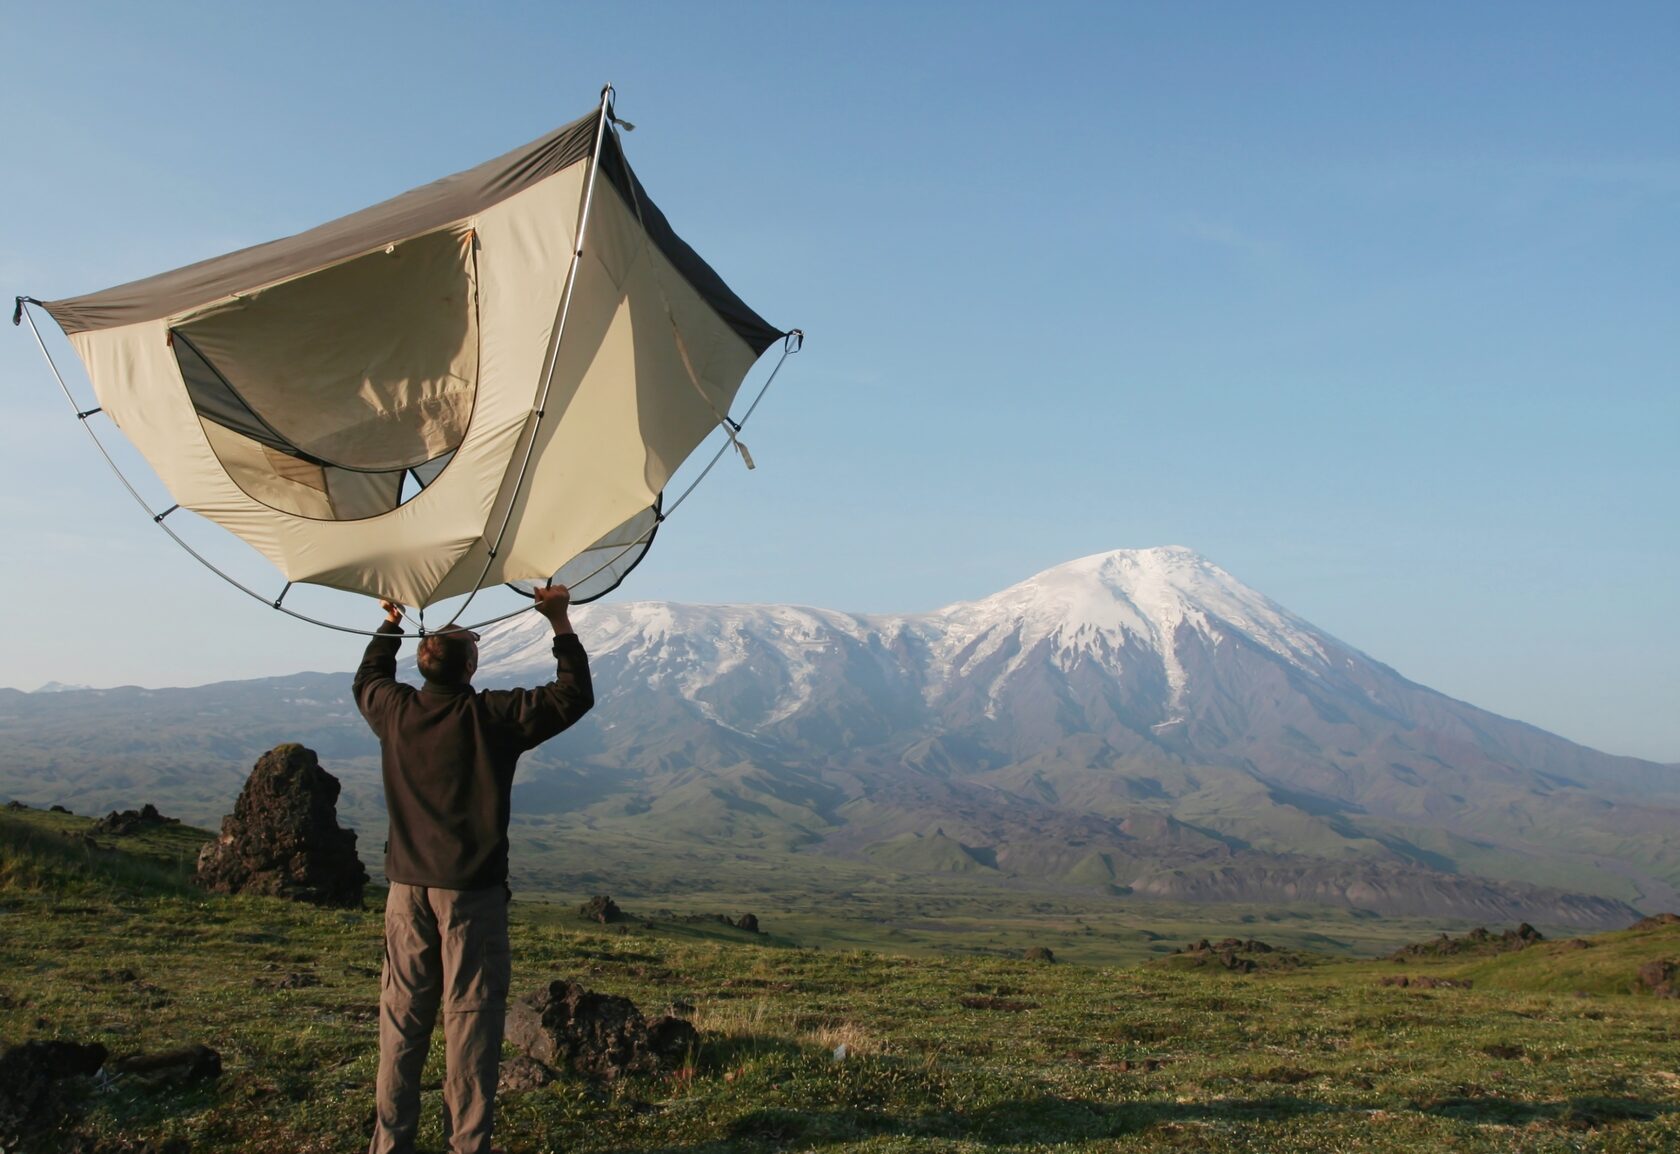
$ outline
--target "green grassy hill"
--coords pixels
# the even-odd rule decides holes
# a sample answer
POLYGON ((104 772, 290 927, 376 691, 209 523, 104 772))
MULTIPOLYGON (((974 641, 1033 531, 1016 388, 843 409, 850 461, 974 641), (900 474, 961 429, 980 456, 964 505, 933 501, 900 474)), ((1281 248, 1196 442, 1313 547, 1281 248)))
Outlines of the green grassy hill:
MULTIPOLYGON (((755 937, 718 923, 654 916, 607 928, 582 922, 567 904, 515 903, 515 991, 566 976, 659 1012, 674 1001, 690 1004, 704 1044, 690 1068, 603 1086, 576 1076, 501 1099, 497 1144, 512 1152, 556 1150, 722 1154, 727 1151, 1267 1151, 1650 1151, 1680 1149, 1680 1002, 1627 994, 1613 975, 1680 950, 1676 927, 1534 946, 1515 954, 1435 962, 1329 961, 1279 974, 1033 963, 1016 956, 915 955, 802 947, 797 931, 755 937), (1470 988, 1401 988, 1380 984, 1395 973, 1469 977, 1470 988)), ((381 921, 379 910, 325 911, 272 899, 211 897, 184 884, 198 832, 175 827, 105 849, 81 840, 87 820, 33 812, 0 815, 0 1040, 97 1040, 116 1054, 206 1043, 221 1052, 225 1072, 211 1086, 147 1088, 130 1080, 75 1090, 56 1129, 30 1137, 22 1149, 250 1151, 285 1153, 354 1150, 367 1140, 374 1070, 381 921)), ((440 1044, 429 1077, 421 1149, 439 1150, 440 1044)))
POLYGON ((1680 923, 1649 928, 1537 943, 1521 950, 1473 958, 1448 958, 1423 962, 1412 960, 1394 967, 1395 971, 1466 980, 1478 989, 1585 996, 1636 995, 1642 993, 1637 977, 1640 965, 1653 960, 1680 960, 1680 923))

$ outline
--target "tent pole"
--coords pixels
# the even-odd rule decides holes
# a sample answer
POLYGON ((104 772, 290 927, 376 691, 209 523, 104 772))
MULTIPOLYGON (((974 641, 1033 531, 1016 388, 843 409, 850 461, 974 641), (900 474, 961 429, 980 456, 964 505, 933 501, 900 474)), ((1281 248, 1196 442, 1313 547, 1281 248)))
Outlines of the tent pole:
POLYGON ((494 541, 489 546, 484 565, 467 598, 450 617, 444 628, 453 625, 474 599, 498 554, 523 488, 546 407, 583 255, 585 238, 605 134, 609 123, 613 86, 609 83, 602 88, 594 146, 570 263, 541 388, 532 416, 531 432, 494 541))

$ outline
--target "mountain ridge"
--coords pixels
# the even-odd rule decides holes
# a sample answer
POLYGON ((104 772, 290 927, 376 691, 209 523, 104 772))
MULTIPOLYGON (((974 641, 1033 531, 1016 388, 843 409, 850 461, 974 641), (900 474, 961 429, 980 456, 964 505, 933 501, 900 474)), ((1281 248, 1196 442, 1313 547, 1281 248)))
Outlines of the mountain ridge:
MULTIPOLYGON (((1177 894, 1191 900, 1295 900, 1287 878, 1309 879, 1315 900, 1413 910, 1421 903, 1579 924, 1614 924, 1639 904, 1673 903, 1680 880, 1680 790, 1670 767, 1606 755, 1431 691, 1305 621, 1190 550, 1170 547, 1093 554, 1040 573, 987 597, 919 614, 862 614, 800 606, 597 603, 575 611, 596 675, 598 709, 571 733, 528 759, 515 807, 560 841, 610 838, 711 847, 750 845, 859 862, 890 871, 925 858, 996 876, 1116 895, 1177 894), (938 829, 967 849, 930 854, 912 840, 938 829)), ((378 819, 369 739, 341 684, 301 676, 227 685, 228 734, 210 741, 216 712, 200 707, 175 745, 207 758, 267 735, 317 745, 324 758, 349 758, 366 777, 346 794, 378 819)), ((485 629, 478 683, 490 687, 543 679, 552 668, 546 622, 529 614, 485 629)), ((26 712, 43 733, 83 695, 69 691, 0 703, 0 754, 26 712)), ((195 690, 136 691, 123 740, 142 741, 148 709, 193 707, 195 690)))

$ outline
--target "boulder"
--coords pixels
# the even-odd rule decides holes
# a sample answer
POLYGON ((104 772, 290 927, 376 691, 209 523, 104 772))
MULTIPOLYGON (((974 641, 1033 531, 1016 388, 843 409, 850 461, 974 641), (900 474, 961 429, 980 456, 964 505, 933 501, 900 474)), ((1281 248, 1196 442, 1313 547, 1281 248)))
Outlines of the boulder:
POLYGON ((738 929, 756 934, 761 932, 758 920, 754 914, 748 913, 743 915, 733 923, 738 929))
POLYGON ((1660 997, 1680 997, 1680 962, 1669 959, 1649 961, 1641 965, 1636 975, 1638 987, 1660 997))
POLYGON ((1390 956, 1392 961, 1403 962, 1410 958, 1446 957, 1464 954, 1478 956, 1521 950, 1545 940, 1543 935, 1527 923, 1522 923, 1515 929, 1496 934, 1484 927, 1478 927, 1455 939, 1444 933, 1432 941, 1405 946, 1390 956))
POLYGON ((1025 952, 1025 960, 1051 964, 1055 964, 1055 957, 1053 952, 1049 947, 1041 946, 1029 947, 1025 952))
POLYGON ((579 915, 602 924, 623 921, 625 916, 610 896, 602 894, 593 896, 579 907, 579 915))
POLYGON ((575 982, 559 980, 509 1005, 506 1022, 506 1038, 526 1056, 545 1066, 610 1079, 633 1073, 652 1073, 678 1068, 698 1043, 698 1033, 688 1021, 665 1016, 649 1022, 628 998, 592 992, 575 982))
POLYGON ((0 1148, 11 1148, 4 1145, 9 1138, 52 1124, 63 1113, 64 1103, 59 1084, 66 1079, 93 1076, 105 1062, 108 1052, 103 1045, 55 1040, 38 1040, 11 1047, 0 1054, 0 1148))
POLYGON ((224 819, 220 836, 200 851, 194 882, 214 892, 277 896, 323 906, 361 907, 368 874, 356 851, 356 833, 338 826, 335 806, 341 789, 338 779, 321 767, 314 752, 298 744, 283 744, 260 757, 236 803, 234 813, 224 819))
POLYGON ((146 830, 179 823, 179 819, 164 816, 151 803, 145 803, 141 810, 114 811, 94 823, 93 832, 116 836, 125 836, 139 833, 146 830))
POLYGON ((177 1049, 149 1054, 134 1054, 114 1059, 109 1065, 109 1073, 129 1079, 129 1084, 148 1088, 179 1087, 218 1079, 223 1071, 220 1052, 200 1043, 177 1049))
POLYGON ((499 1069, 499 1090, 503 1092, 518 1092, 538 1089, 555 1080, 554 1072, 542 1062, 525 1055, 519 1055, 502 1062, 499 1069))

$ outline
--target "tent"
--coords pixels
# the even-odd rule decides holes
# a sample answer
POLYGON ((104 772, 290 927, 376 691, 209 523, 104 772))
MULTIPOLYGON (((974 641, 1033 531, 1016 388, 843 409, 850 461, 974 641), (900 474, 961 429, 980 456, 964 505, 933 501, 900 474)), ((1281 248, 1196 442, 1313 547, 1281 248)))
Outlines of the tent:
POLYGON ((178 506, 221 524, 267 557, 289 583, 311 583, 422 606, 500 583, 571 579, 581 601, 610 589, 642 557, 662 516, 662 493, 676 468, 718 425, 735 442, 729 411, 746 374, 769 347, 799 338, 765 322, 674 232, 624 159, 608 87, 597 110, 501 157, 302 233, 96 293, 38 304, 60 325, 84 363, 102 409, 152 466, 178 506))

